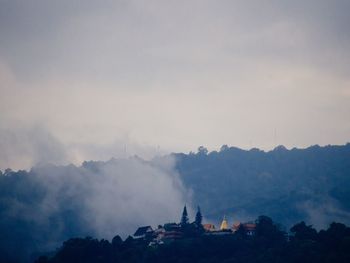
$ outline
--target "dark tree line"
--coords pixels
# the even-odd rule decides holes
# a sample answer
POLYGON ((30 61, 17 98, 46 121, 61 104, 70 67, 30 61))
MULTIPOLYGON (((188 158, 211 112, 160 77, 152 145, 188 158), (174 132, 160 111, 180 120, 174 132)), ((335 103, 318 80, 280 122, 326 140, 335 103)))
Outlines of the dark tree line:
MULTIPOLYGON (((232 147, 223 146, 220 151, 209 152, 202 146, 196 154, 173 154, 176 160, 176 166, 185 187, 193 190, 193 203, 200 203, 207 219, 213 221, 225 214, 232 215, 237 219, 241 215, 254 218, 261 214, 267 214, 289 228, 295 223, 303 220, 310 221, 310 207, 323 218, 318 222, 314 222, 319 227, 327 227, 319 224, 322 222, 341 221, 350 226, 350 175, 350 143, 342 146, 315 146, 304 149, 293 149, 289 150, 279 147, 272 151, 266 152, 255 149, 247 151, 232 147)), ((114 159, 106 162, 84 162, 81 167, 48 165, 35 167, 29 171, 14 171, 10 169, 0 172, 0 262, 15 260, 22 262, 30 262, 37 257, 39 252, 54 248, 70 237, 93 235, 94 229, 86 223, 84 215, 86 207, 84 207, 85 194, 89 194, 91 184, 77 185, 78 192, 69 190, 77 182, 76 178, 92 176, 95 183, 102 179, 100 175, 111 166, 118 166, 121 160, 114 159), (55 202, 54 209, 46 209, 46 198, 56 191, 55 197, 49 199, 55 202), (57 180, 62 183, 60 192, 56 190, 58 186, 52 182, 57 180), (62 175, 64 180, 58 180, 62 175)), ((145 161, 146 165, 157 166, 161 163, 160 157, 152 161, 145 161)))
MULTIPOLYGON (((304 220, 310 220, 309 204, 328 222, 335 220, 350 224, 350 219, 348 215, 350 211, 350 143, 342 146, 327 146, 321 147, 316 145, 305 149, 294 148, 289 150, 281 146, 271 151, 266 152, 258 149, 245 150, 224 145, 219 151, 208 152, 204 147, 200 147, 197 153, 184 154, 180 153, 172 155, 177 159, 176 167, 185 186, 193 190, 193 203, 200 203, 208 219, 215 219, 220 217, 224 214, 243 214, 253 218, 266 213, 284 225, 290 227, 296 222, 304 220), (331 202, 332 206, 326 206, 327 202, 331 202)), ((327 227, 322 224, 317 227, 327 227)))
POLYGON ((99 262, 103 263, 122 262, 175 262, 205 262, 248 263, 252 262, 263 263, 267 262, 304 263, 346 263, 350 262, 350 228, 340 223, 332 223, 327 230, 316 231, 313 227, 302 222, 295 225, 290 229, 290 235, 283 231, 269 217, 261 216, 256 220, 257 225, 255 237, 246 236, 243 231, 238 230, 235 234, 218 236, 212 235, 199 235, 186 238, 155 247, 148 246, 148 243, 128 237, 124 242, 119 236, 113 238, 112 242, 90 238, 76 238, 66 241, 60 249, 51 257, 43 256, 37 259, 36 263, 42 263, 99 262))

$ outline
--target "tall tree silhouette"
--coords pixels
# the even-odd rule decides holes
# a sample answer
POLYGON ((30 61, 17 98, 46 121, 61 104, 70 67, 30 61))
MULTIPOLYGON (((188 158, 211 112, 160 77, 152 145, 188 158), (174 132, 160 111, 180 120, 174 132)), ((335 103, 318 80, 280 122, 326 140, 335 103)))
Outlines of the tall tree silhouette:
POLYGON ((181 223, 181 226, 186 226, 189 222, 189 220, 186 206, 185 204, 182 214, 181 221, 180 225, 181 223))
POLYGON ((200 227, 202 224, 202 216, 199 205, 197 211, 195 218, 195 223, 197 227, 200 227))

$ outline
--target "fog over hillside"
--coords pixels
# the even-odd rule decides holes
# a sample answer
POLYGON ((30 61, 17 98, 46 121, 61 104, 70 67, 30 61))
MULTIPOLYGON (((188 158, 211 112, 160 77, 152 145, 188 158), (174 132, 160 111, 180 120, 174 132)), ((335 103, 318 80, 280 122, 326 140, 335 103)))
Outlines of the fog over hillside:
POLYGON ((282 146, 277 147, 273 150, 267 152, 254 148, 250 150, 244 150, 233 147, 223 146, 219 152, 215 151, 209 153, 201 146, 198 153, 182 154, 175 154, 177 161, 177 168, 185 185, 192 190, 195 203, 200 203, 208 218, 216 220, 226 214, 231 222, 257 217, 258 215, 265 214, 269 215, 279 222, 288 227, 296 221, 304 220, 318 228, 327 226, 333 220, 350 224, 350 143, 343 146, 329 146, 321 147, 316 145, 305 149, 294 148, 289 150, 282 146))
POLYGON ((65 240, 71 237, 82 236, 92 236, 111 240, 114 236, 118 234, 125 238, 130 234, 132 235, 137 227, 145 224, 156 226, 165 222, 171 222, 179 219, 183 204, 187 202, 190 210, 191 205, 186 192, 174 168, 174 160, 170 156, 160 162, 147 162, 137 157, 126 159, 112 159, 106 162, 91 161, 85 162, 79 167, 73 165, 63 166, 44 165, 35 167, 28 171, 22 171, 14 172, 8 169, 5 173, 0 175, 0 250, 1 258, 13 256, 28 260, 34 252, 51 251, 57 247, 65 240))
POLYGON ((15 258, 25 262, 56 248, 68 238, 89 236, 109 239, 118 234, 125 238, 140 226, 179 222, 185 203, 191 221, 199 204, 203 215, 203 221, 218 224, 225 214, 230 226, 233 222, 253 220, 263 214, 287 228, 302 220, 318 229, 327 227, 330 222, 337 221, 350 225, 350 31, 350 0, 279 1, 275 0, 147 0, 0 0, 0 263, 15 258))
POLYGON ((294 149, 288 150, 282 146, 267 152, 256 149, 244 150, 238 148, 223 146, 220 151, 207 152, 204 147, 200 147, 198 152, 186 154, 180 153, 156 157, 151 162, 135 157, 124 159, 112 159, 108 161, 88 161, 79 166, 69 165, 65 166, 37 165, 29 171, 12 171, 8 169, 1 174, 0 179, 0 248, 2 255, 15 255, 28 259, 36 252, 54 249, 63 241, 71 237, 88 235, 110 239, 116 234, 120 234, 124 237, 133 233, 138 226, 151 225, 155 227, 159 224, 179 221, 182 207, 186 203, 189 209, 190 219, 194 216, 192 206, 200 205, 205 221, 217 223, 225 214, 230 224, 236 221, 251 220, 262 214, 268 215, 288 229, 294 223, 304 220, 318 228, 325 227, 333 221, 350 224, 350 207, 348 201, 350 197, 350 143, 343 146, 314 146, 304 149, 294 149))

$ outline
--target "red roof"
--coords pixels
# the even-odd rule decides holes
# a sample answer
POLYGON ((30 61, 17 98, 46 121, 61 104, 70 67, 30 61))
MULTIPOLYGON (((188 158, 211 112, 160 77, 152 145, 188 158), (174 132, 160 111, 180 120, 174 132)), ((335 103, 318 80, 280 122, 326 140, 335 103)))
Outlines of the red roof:
POLYGON ((244 228, 249 231, 257 229, 256 228, 256 224, 252 223, 246 223, 245 225, 244 223, 244 228))
POLYGON ((209 224, 203 224, 203 228, 208 231, 215 230, 215 225, 211 224, 207 223, 209 224))
POLYGON ((238 230, 241 225, 243 226, 246 231, 254 231, 256 228, 256 224, 254 223, 241 223, 240 222, 233 224, 233 227, 231 227, 235 230, 238 230))

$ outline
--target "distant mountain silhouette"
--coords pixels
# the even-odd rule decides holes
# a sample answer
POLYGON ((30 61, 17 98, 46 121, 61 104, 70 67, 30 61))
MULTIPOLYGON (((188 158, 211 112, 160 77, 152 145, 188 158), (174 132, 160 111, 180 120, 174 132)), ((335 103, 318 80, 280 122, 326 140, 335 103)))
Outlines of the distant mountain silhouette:
POLYGON ((321 147, 317 145, 304 149, 295 148, 288 150, 283 146, 278 146, 274 150, 266 152, 258 149, 244 150, 234 147, 222 146, 220 151, 215 151, 208 153, 204 147, 200 147, 197 153, 184 154, 182 153, 174 154, 177 160, 177 168, 186 187, 193 189, 194 204, 200 204, 206 218, 213 220, 219 218, 224 214, 229 215, 229 220, 234 220, 254 218, 260 214, 269 214, 277 221, 289 227, 295 221, 305 220, 317 227, 324 227, 333 220, 337 220, 349 224, 350 216, 350 143, 343 146, 329 146, 321 147))
MULTIPOLYGON (((73 165, 63 166, 46 165, 34 168, 29 171, 13 171, 8 169, 0 173, 0 261, 15 259, 26 261, 35 258, 37 252, 51 250, 64 240, 76 236, 96 235, 97 230, 103 230, 103 239, 113 229, 118 229, 118 234, 128 234, 136 225, 154 223, 167 211, 176 215, 176 206, 183 205, 182 193, 183 189, 174 176, 175 172, 169 161, 169 156, 163 156, 148 162, 136 157, 125 159, 112 159, 106 162, 94 161, 85 162, 79 167, 73 165), (134 206, 133 213, 129 212, 131 202, 134 206), (96 217, 103 221, 96 225, 96 217), (135 212, 140 216, 132 216, 135 212)), ((175 168, 180 175, 183 185, 192 192, 192 204, 201 206, 204 222, 218 223, 225 214, 230 227, 236 221, 246 221, 254 219, 263 214, 268 215, 288 229, 296 222, 304 221, 318 228, 325 228, 334 221, 350 225, 350 143, 343 146, 314 146, 304 149, 287 149, 281 145, 268 153, 255 148, 248 151, 233 147, 222 146, 220 151, 208 152, 205 147, 200 147, 198 153, 183 154, 178 152, 170 155, 176 159, 175 168)))

